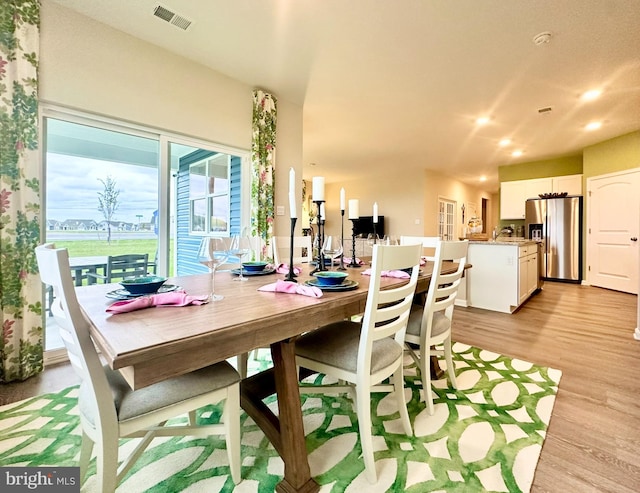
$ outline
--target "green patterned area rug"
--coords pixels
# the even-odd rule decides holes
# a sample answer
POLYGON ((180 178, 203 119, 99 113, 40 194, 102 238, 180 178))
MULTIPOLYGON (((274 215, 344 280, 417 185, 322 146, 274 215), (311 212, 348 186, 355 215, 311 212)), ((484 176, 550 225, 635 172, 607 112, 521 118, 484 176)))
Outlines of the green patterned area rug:
MULTIPOLYGON (((435 382, 435 414, 431 417, 420 399, 422 388, 414 367, 407 359, 405 392, 414 432, 413 438, 403 434, 393 399, 384 393, 373 394, 373 428, 378 484, 372 485, 366 481, 358 436, 357 419, 349 399, 342 395, 310 394, 302 397, 307 447, 312 475, 327 493, 368 491, 375 492, 529 492, 554 403, 562 372, 457 343, 454 348, 459 389, 448 389, 446 379, 435 382)), ((118 488, 119 493, 147 492, 273 492, 283 473, 283 463, 255 423, 242 413, 242 482, 234 487, 230 477, 224 442, 219 436, 204 439, 173 437, 156 439, 138 461, 118 488)), ((60 391, 0 407, 0 466, 77 466, 80 446, 79 420, 77 414, 77 386, 60 391)), ((94 463, 82 491, 97 492, 94 463)), ((218 409, 211 405, 200 413, 199 420, 216 420, 218 409)), ((135 440, 121 440, 121 453, 130 452, 135 440)), ((269 363, 264 359, 250 361, 254 372, 269 363)), ((263 359, 269 351, 261 351, 263 359)), ((277 408, 273 398, 270 406, 277 408)))

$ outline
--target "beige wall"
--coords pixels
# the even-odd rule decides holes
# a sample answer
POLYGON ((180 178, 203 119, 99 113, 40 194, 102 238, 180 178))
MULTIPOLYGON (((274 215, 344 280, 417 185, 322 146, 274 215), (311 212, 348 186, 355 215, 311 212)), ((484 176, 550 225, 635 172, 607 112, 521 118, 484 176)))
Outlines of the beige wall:
MULTIPOLYGON (((386 234, 398 236, 404 235, 429 236, 437 235, 438 198, 442 197, 457 202, 457 232, 461 231, 461 204, 475 203, 479 214, 483 197, 489 199, 489 216, 495 217, 493 203, 495 196, 446 176, 432 171, 425 171, 420 175, 397 175, 367 176, 366 180, 327 184, 326 191, 326 234, 340 234, 339 192, 341 187, 345 188, 348 208, 348 199, 358 198, 360 202, 360 215, 365 216, 373 216, 373 203, 378 202, 379 214, 385 216, 386 234)), ((350 237, 351 222, 347 220, 348 210, 345 215, 345 237, 350 237)), ((491 220, 487 230, 490 231, 495 220, 491 220)), ((465 218, 470 218, 466 213, 465 218)))
POLYGON ((327 234, 340 234, 340 188, 345 187, 347 209, 345 213, 345 237, 350 237, 352 224, 348 219, 348 199, 358 199, 360 216, 373 216, 373 204, 377 202, 380 215, 385 217, 385 224, 386 234, 399 236, 403 234, 412 235, 421 235, 424 221, 423 209, 424 182, 422 177, 399 174, 391 177, 387 175, 366 175, 366 179, 341 183, 328 183, 325 192, 327 201, 325 206, 327 218, 325 226, 327 234), (417 219, 419 224, 414 224, 417 219))
POLYGON ((475 204, 478 217, 481 217, 482 198, 488 199, 488 219, 485 231, 492 231, 498 216, 493 215, 494 208, 492 194, 438 173, 426 170, 425 175, 425 198, 424 213, 425 221, 423 235, 428 236, 437 235, 437 227, 439 208, 439 199, 441 198, 456 202, 456 234, 462 236, 463 232, 462 215, 462 205, 465 204, 465 223, 470 217, 469 203, 475 204))
MULTIPOLYGON (((210 69, 128 35, 51 2, 44 0, 41 12, 40 97, 42 101, 131 122, 246 150, 251 147, 252 87, 227 77, 210 69)), ((288 170, 291 166, 302 177, 302 107, 279 98, 276 167, 276 182, 283 185, 276 187, 276 205, 287 205, 288 170)), ((277 231, 289 231, 288 216, 277 216, 275 227, 277 231)))

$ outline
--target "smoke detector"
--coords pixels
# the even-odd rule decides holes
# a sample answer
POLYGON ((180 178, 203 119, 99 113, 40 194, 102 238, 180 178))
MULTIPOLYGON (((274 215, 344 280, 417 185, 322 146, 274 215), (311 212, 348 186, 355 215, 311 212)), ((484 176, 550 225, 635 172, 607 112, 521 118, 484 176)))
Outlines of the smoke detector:
POLYGON ((537 46, 538 46, 549 43, 551 39, 552 35, 551 32, 546 31, 548 32, 542 32, 533 37, 533 43, 537 46))

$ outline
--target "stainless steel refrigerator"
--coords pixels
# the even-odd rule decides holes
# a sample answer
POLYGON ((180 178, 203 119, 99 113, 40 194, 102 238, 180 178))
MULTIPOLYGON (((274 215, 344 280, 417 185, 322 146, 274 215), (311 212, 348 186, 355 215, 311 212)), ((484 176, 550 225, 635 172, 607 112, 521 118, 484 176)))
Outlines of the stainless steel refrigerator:
POLYGON ((542 262, 540 262, 540 276, 547 280, 557 280, 573 282, 581 282, 582 278, 582 196, 571 196, 571 197, 537 199, 527 199, 525 210, 525 233, 529 239, 540 241, 542 245, 542 262))

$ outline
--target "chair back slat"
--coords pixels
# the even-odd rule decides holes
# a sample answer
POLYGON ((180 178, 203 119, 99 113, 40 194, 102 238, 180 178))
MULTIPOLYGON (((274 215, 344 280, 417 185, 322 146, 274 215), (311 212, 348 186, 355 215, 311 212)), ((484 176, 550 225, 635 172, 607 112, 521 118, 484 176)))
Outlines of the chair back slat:
POLYGON ((418 278, 421 246, 415 244, 406 246, 390 245, 374 245, 371 272, 371 276, 365 309, 362 319, 362 333, 359 346, 358 365, 370 365, 370 360, 373 343, 385 337, 394 337, 401 346, 404 342, 404 335, 418 278), (389 289, 382 289, 381 275, 382 271, 396 270, 411 269, 410 276, 406 283, 401 286, 389 289))

